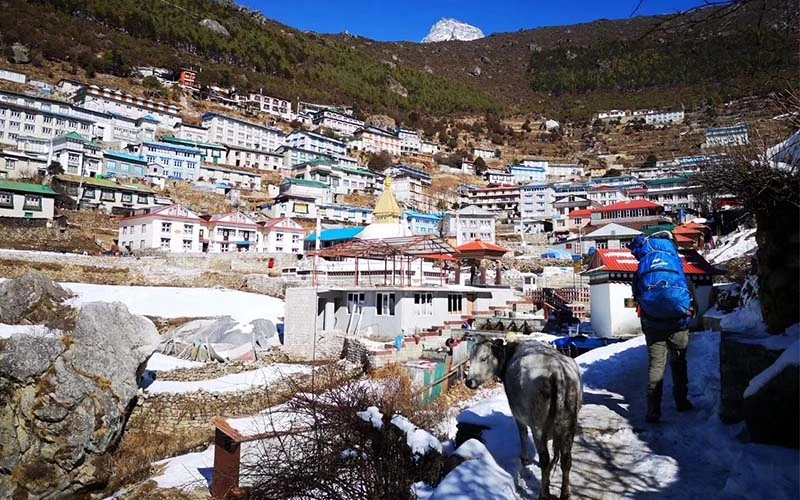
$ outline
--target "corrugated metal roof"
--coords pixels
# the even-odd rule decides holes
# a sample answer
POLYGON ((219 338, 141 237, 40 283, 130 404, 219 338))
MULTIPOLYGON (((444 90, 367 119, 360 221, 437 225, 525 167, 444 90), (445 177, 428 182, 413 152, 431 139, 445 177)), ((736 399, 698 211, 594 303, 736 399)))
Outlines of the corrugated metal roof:
MULTIPOLYGON (((352 227, 350 228, 339 228, 323 230, 320 234, 320 242, 329 241, 350 240, 355 238, 364 228, 362 227, 352 227)), ((306 241, 316 241, 316 233, 313 233, 304 239, 306 241)))
POLYGON ((8 191, 29 193, 47 195, 57 195, 50 187, 37 184, 28 183, 11 181, 4 180, 0 180, 0 191, 8 191))
MULTIPOLYGON (((626 272, 631 273, 636 272, 638 268, 638 262, 628 249, 602 249, 597 250, 592 262, 592 266, 588 271, 626 272)), ((714 268, 698 253, 692 250, 685 250, 680 252, 683 260, 683 267, 684 273, 691 275, 701 275, 720 274, 720 271, 714 268)))

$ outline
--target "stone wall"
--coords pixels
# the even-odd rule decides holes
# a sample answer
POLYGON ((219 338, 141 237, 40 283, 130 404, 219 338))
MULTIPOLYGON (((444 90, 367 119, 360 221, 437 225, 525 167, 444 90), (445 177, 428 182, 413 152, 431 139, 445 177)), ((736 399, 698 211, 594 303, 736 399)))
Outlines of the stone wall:
POLYGON ((724 422, 730 424, 744 420, 743 406, 744 402, 743 395, 751 379, 774 363, 783 351, 770 350, 761 345, 746 342, 746 339, 739 335, 722 331, 720 345, 720 419, 724 422))

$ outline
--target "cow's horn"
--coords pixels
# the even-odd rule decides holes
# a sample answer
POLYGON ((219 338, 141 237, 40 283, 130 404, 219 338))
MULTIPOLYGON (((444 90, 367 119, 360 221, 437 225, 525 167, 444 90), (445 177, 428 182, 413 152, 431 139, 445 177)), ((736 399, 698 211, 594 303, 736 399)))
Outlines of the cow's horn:
POLYGON ((517 333, 515 332, 510 332, 506 334, 506 341, 509 343, 516 342, 517 338, 517 333))

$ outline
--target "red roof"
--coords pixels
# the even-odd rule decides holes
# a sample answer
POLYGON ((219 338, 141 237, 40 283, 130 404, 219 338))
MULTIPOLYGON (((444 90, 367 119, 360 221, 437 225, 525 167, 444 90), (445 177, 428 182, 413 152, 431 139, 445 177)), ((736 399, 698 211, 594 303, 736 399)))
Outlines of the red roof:
POLYGON ((569 217, 572 218, 583 217, 587 217, 591 215, 592 211, 591 209, 578 209, 580 210, 575 210, 571 212, 570 211, 569 217))
POLYGON ((704 232, 701 230, 696 228, 684 226, 679 226, 675 228, 673 232, 676 234, 701 234, 704 232))
POLYGON ((674 234, 675 239, 677 243, 694 243, 693 239, 687 236, 685 236, 681 234, 674 234))
POLYGON ((622 210, 651 209, 663 209, 661 205, 645 200, 638 199, 640 200, 629 200, 595 208, 591 211, 596 212, 606 212, 622 210))
POLYGON ((510 250, 492 243, 477 239, 473 241, 460 246, 456 248, 456 251, 460 253, 465 252, 500 252, 505 253, 510 250))
MULTIPOLYGON (((602 249, 597 250, 592 262, 592 267, 588 271, 599 270, 614 272, 623 272, 632 273, 637 271, 638 266, 638 262, 628 249, 602 249)), ((721 272, 709 264, 700 254, 693 250, 684 250, 680 252, 684 264, 683 269, 686 274, 691 275, 701 275, 720 274, 721 272)))
POLYGON ((628 189, 627 194, 632 195, 643 194, 647 194, 648 190, 647 188, 636 188, 632 189, 628 189))
POLYGON ((615 191, 618 189, 614 187, 607 185, 601 185, 590 189, 589 191, 593 192, 606 191, 615 191))

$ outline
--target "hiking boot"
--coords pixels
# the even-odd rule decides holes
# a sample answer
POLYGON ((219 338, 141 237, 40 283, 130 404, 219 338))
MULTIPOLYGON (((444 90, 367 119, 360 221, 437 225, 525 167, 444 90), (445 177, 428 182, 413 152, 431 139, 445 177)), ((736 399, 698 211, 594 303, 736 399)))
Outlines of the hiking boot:
POLYGON ((687 399, 685 399, 680 401, 676 402, 676 410, 679 412, 685 412, 693 410, 694 408, 693 404, 687 399))
POLYGON ((645 419, 646 423, 658 423, 660 420, 660 414, 657 410, 650 408, 647 413, 645 419))

